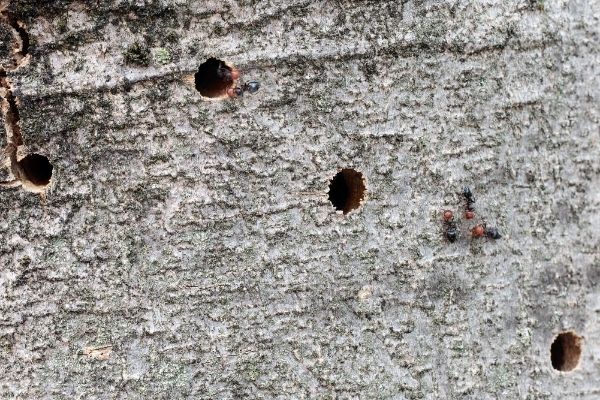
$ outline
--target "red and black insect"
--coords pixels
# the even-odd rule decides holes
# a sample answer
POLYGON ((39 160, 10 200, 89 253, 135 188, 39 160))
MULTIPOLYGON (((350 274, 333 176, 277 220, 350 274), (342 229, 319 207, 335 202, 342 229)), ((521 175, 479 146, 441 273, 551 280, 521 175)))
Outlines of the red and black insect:
POLYGON ((501 235, 496 227, 488 227, 484 224, 479 224, 472 228, 471 232, 473 238, 487 237, 487 238, 496 240, 502 238, 501 235))
POLYGON ((449 222, 452 221, 454 217, 453 212, 449 210, 445 210, 443 213, 443 218, 445 222, 449 222))
POLYGON ((227 95, 230 97, 238 97, 243 95, 243 90, 239 87, 232 87, 227 89, 227 95))
POLYGON ((465 218, 468 219, 473 219, 475 215, 474 210, 475 197, 474 196, 470 188, 468 187, 464 187, 463 190, 462 194, 466 201, 465 212, 465 218))
POLYGON ((232 83, 239 78, 241 74, 240 70, 232 68, 228 66, 224 62, 220 61, 216 69, 216 75, 219 79, 225 83, 232 83))
POLYGON ((471 229, 471 233, 473 238, 479 238, 485 236, 486 232, 485 225, 481 224, 478 224, 471 229))
POLYGON ((458 230, 454 218, 453 212, 449 210, 445 210, 443 213, 443 217, 445 228, 445 235, 447 239, 451 242, 455 242, 458 236, 458 230))
POLYGON ((247 92, 251 94, 252 94, 256 93, 259 89, 260 87, 260 83, 256 81, 251 81, 249 82, 244 83, 240 86, 242 87, 238 86, 231 88, 229 88, 227 92, 229 97, 238 97, 243 95, 243 93, 247 92))

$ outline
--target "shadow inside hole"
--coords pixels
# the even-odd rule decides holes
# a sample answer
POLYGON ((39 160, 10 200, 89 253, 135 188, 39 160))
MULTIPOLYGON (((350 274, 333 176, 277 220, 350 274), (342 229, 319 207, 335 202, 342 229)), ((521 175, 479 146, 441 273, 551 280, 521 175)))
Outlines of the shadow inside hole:
POLYGON ((231 87, 234 81, 232 74, 232 68, 227 65, 222 61, 215 58, 209 58, 207 61, 200 65, 200 66, 194 77, 195 79, 195 86, 202 96, 211 98, 220 97, 226 95, 227 89, 231 87))
POLYGON ((566 372, 571 371, 577 367, 579 363, 582 351, 582 338, 571 332, 563 332, 557 336, 551 346, 550 353, 551 351, 551 360, 553 368, 557 370, 566 372))
POLYGON ((329 199, 336 210, 339 210, 346 214, 353 210, 358 208, 364 198, 366 188, 362 174, 356 170, 350 169, 342 169, 339 173, 334 176, 330 183, 329 190, 329 199))
POLYGON ((53 166, 49 161, 47 157, 37 154, 30 154, 19 161, 19 165, 25 175, 25 178, 35 185, 40 186, 45 186, 49 184, 52 177, 53 166))

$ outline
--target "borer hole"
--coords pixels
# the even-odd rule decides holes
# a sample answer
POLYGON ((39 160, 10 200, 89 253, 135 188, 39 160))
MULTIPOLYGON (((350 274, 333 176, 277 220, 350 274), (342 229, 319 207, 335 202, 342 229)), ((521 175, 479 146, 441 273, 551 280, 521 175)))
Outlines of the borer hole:
POLYGON ((337 173, 331 181, 329 187, 329 199, 336 210, 339 210, 346 214, 353 210, 357 209, 361 204, 365 196, 366 188, 362 173, 359 172, 353 169, 343 169, 337 173))
POLYGON ((552 366, 555 370, 566 372, 571 371, 577 367, 581 358, 583 339, 573 332, 569 331, 561 333, 557 336, 552 344, 550 349, 552 366))
POLYGON ((225 96, 227 93, 227 89, 233 86, 235 75, 232 68, 222 61, 215 58, 209 58, 208 60, 201 64, 198 70, 195 74, 195 86, 202 96, 213 98, 225 96))
POLYGON ((37 154, 29 154, 19 161, 19 164, 26 178, 32 183, 37 186, 45 186, 49 184, 52 177, 53 166, 45 156, 37 154))

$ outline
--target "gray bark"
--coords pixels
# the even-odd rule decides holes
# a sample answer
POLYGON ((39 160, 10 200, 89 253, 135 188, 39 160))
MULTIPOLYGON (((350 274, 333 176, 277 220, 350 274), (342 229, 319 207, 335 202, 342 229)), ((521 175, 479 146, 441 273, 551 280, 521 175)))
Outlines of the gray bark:
MULTIPOLYGON (((224 399, 258 398, 463 399, 597 399, 600 394, 600 286, 600 66, 600 2, 596 0, 382 1, 199 1, 55 1, 13 0, 4 14, 23 24, 30 38, 26 58, 17 69, 5 72, 17 104, 24 151, 45 154, 54 165, 52 188, 45 202, 23 189, 0 190, 0 397, 23 399, 224 399), (189 79, 201 63, 211 56, 226 60, 263 85, 257 94, 219 101, 203 101, 189 79), (329 181, 340 168, 354 168, 364 174, 368 192, 362 207, 346 215, 336 213, 327 197, 329 181), (584 338, 579 367, 569 373, 553 370, 549 349, 556 334, 571 329, 584 338), (481 218, 504 234, 501 240, 470 239, 468 229, 481 218), (458 241, 446 242, 440 213, 451 208, 460 219, 458 241), (461 187, 469 185, 477 197, 475 222, 462 220, 461 187)), ((0 40, 15 36, 14 27, 0 22, 0 40)), ((0 45, 2 65, 13 59, 12 46, 0 45)), ((10 170, 0 180, 12 180, 10 170)))

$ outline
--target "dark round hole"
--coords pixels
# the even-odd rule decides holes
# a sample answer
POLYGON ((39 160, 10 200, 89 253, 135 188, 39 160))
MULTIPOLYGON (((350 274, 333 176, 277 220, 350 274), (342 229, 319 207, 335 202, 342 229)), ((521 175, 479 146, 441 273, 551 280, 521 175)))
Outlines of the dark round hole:
POLYGON ((571 371, 576 368, 579 363, 582 351, 582 338, 578 336, 573 332, 562 332, 557 336, 551 346, 550 353, 551 351, 551 360, 553 368, 559 371, 571 371))
POLYGON ((222 61, 215 58, 210 58, 201 65, 195 75, 195 86, 202 96, 209 97, 209 98, 220 97, 226 94, 228 88, 232 86, 234 79, 232 76, 232 68, 227 65, 222 61))
POLYGON ((37 154, 29 154, 18 162, 28 180, 34 184, 40 186, 44 186, 49 184, 52 177, 53 166, 49 161, 47 157, 37 154))
POLYGON ((329 199, 334 207, 346 214, 358 208, 364 198, 366 188, 363 176, 360 172, 352 169, 342 169, 331 181, 329 187, 329 199))

